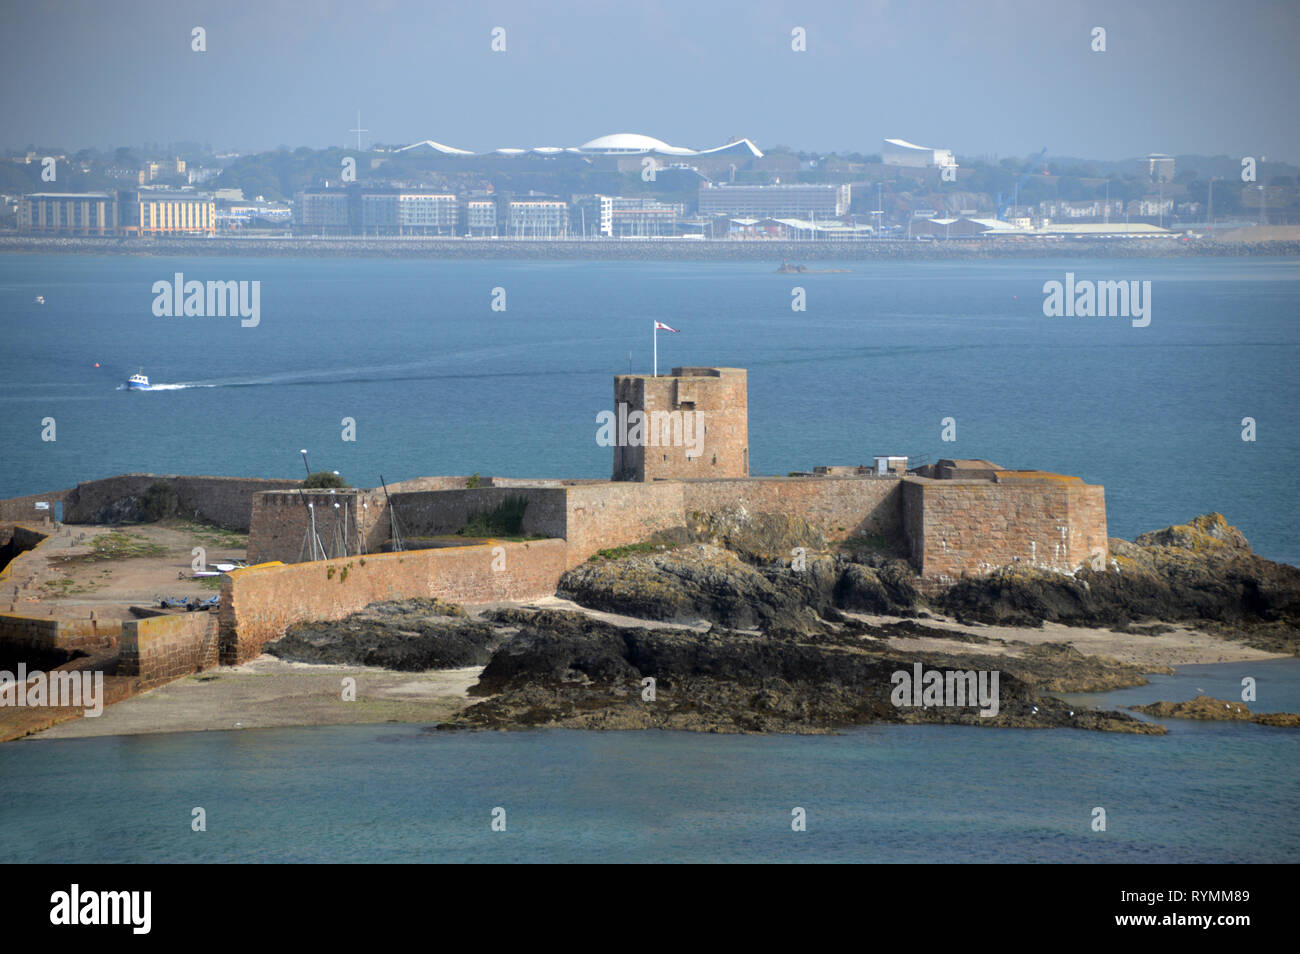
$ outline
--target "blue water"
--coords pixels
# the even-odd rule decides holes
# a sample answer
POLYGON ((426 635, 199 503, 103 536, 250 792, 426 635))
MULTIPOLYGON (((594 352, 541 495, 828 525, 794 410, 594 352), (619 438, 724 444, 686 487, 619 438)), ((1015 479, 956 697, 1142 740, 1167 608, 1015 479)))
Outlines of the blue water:
POLYGON ((356 485, 441 473, 608 477, 611 451, 596 444, 595 414, 611 405, 612 374, 649 367, 651 318, 665 319, 682 334, 660 334, 660 364, 725 364, 749 368, 751 462, 754 473, 783 473, 824 463, 868 463, 877 452, 972 457, 1075 474, 1106 486, 1111 535, 1130 537, 1217 508, 1269 558, 1300 564, 1295 474, 1299 473, 1300 260, 1165 260, 851 264, 851 275, 775 275, 775 264, 128 258, 8 254, 0 263, 0 497, 60 488, 80 480, 132 471, 284 476, 300 474, 299 448, 309 448, 313 469, 339 470, 356 485), (1042 284, 1069 271, 1094 280, 1151 280, 1153 304, 1151 326, 1134 329, 1127 319, 1047 319, 1042 314, 1042 284), (261 323, 244 329, 236 318, 157 318, 151 286, 178 271, 188 279, 261 281, 261 323), (147 394, 114 390, 139 365, 157 382, 192 386, 147 394), (791 287, 807 289, 807 312, 791 312, 791 287), (1241 419, 1256 418, 1258 441, 1242 442, 1241 419), (941 441, 941 420, 956 418, 957 442, 941 441), (343 417, 356 419, 356 443, 341 441, 343 417), (56 442, 40 440, 44 417, 56 418, 56 442), (506 289, 506 312, 489 308, 496 287, 506 289))
MULTIPOLYGON (((442 733, 415 726, 360 726, 251 730, 72 740, 31 740, 0 746, 0 835, 9 861, 75 862, 376 861, 512 861, 1212 862, 1300 862, 1300 732, 1252 725, 1165 720, 1169 735, 1152 737, 1059 730, 1004 730, 940 726, 866 727, 836 737, 726 736, 655 732, 442 733), (191 832, 192 808, 206 809, 207 832, 191 832), (1095 806, 1107 810, 1107 831, 1090 830, 1095 806), (790 829, 794 807, 806 809, 807 831, 790 829), (506 831, 491 830, 493 808, 505 808, 506 831)), ((1091 697, 1105 705, 1189 698, 1197 687, 1236 699, 1243 674, 1259 680, 1257 711, 1300 711, 1300 659, 1191 667, 1142 687, 1091 697)))

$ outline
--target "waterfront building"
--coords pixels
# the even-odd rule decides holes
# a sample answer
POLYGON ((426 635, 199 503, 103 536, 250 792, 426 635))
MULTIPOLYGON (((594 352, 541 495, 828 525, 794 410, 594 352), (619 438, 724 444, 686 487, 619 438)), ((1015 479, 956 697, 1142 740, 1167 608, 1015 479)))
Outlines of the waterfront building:
POLYGON ((841 217, 849 212, 851 192, 850 185, 809 184, 747 185, 709 184, 701 187, 699 193, 699 212, 703 215, 717 215, 760 217, 841 217))
POLYGON ((423 193, 405 192, 398 195, 397 219, 398 235, 453 235, 458 221, 458 203, 455 195, 448 193, 423 193))
POLYGON ((211 197, 197 194, 139 189, 119 193, 119 224, 121 234, 141 237, 198 234, 215 234, 216 226, 215 200, 211 197))
POLYGON ((324 188, 303 190, 295 195, 294 208, 294 230, 309 235, 351 235, 349 196, 345 190, 324 188))
POLYGON ((18 230, 26 234, 76 236, 104 236, 116 234, 118 226, 119 203, 117 194, 109 192, 85 193, 40 193, 23 195, 18 204, 18 230))
POLYGON ((460 204, 463 211, 461 217, 461 233, 473 237, 489 237, 497 235, 497 204, 495 199, 480 197, 467 199, 460 204))
POLYGON ((594 195, 581 197, 575 200, 571 216, 571 229, 578 234, 620 238, 625 237, 646 237, 671 236, 676 234, 679 219, 685 215, 685 204, 665 202, 648 196, 625 197, 621 196, 594 195))
POLYGON ((508 236, 528 238, 555 238, 567 235, 568 204, 562 200, 535 198, 508 199, 504 204, 508 211, 508 236))

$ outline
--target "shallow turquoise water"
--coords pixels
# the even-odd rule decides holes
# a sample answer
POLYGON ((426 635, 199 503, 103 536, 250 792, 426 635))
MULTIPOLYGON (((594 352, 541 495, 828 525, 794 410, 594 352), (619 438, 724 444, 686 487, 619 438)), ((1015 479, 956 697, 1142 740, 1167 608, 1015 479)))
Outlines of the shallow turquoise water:
POLYGON ((651 319, 665 319, 682 333, 660 335, 660 364, 728 364, 749 368, 751 462, 755 473, 781 473, 825 463, 867 463, 877 453, 976 457, 1069 473, 1106 485, 1111 534, 1127 537, 1211 510, 1222 511, 1266 557, 1300 564, 1300 518, 1294 481, 1299 469, 1300 260, 999 261, 964 263, 852 263, 848 275, 776 275, 776 263, 564 263, 101 257, 8 254, 0 263, 0 496, 60 488, 88 478, 138 471, 277 476, 300 474, 299 448, 308 447, 314 468, 336 469, 360 485, 439 473, 607 477, 611 451, 596 444, 595 414, 611 405, 612 374, 649 368, 651 319), (1042 284, 1070 271, 1083 280, 1152 280, 1152 324, 1139 330, 1123 319, 1048 319, 1042 315, 1042 284), (234 318, 155 318, 152 284, 180 271, 189 279, 262 281, 260 325, 246 329, 234 318), (197 385, 174 391, 131 394, 114 390, 139 365, 157 382, 197 385), (807 289, 807 312, 790 311, 793 286, 807 289), (957 442, 940 441, 941 420, 957 419, 957 442), (1241 419, 1256 419, 1257 441, 1241 441, 1241 419), (507 311, 490 311, 493 288, 506 289, 507 311), (341 441, 343 417, 356 419, 356 443, 341 441), (46 416, 57 421, 57 442, 39 439, 46 416))
MULTIPOLYGON (((443 733, 416 726, 317 727, 69 740, 29 740, 0 747, 0 831, 9 861, 76 862, 167 861, 519 861, 1228 862, 1300 862, 1300 732, 1249 725, 1169 720, 1167 737, 937 726, 867 727, 834 737, 726 736, 654 732, 443 733), (194 806, 207 809, 207 832, 189 830, 194 806), (1090 830, 1095 806, 1107 809, 1107 831, 1090 830), (794 807, 806 809, 807 831, 790 829, 794 807), (505 808, 506 831, 492 831, 492 810, 505 808)), ((1104 703, 1190 698, 1197 688, 1236 699, 1243 674, 1259 680, 1257 711, 1300 711, 1300 660, 1188 667, 1147 686, 1092 698, 1104 703)))

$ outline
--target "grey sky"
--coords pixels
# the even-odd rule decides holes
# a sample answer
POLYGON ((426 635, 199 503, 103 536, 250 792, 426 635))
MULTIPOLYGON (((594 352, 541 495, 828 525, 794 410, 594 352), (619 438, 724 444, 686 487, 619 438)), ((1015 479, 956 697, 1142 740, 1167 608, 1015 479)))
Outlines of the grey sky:
POLYGON ((1296 65, 1300 44, 1300 2, 1225 2, 1198 0, 969 0, 962 2, 712 0, 514 0, 453 4, 413 0, 218 0, 62 0, 9 3, 2 16, 6 37, 0 98, 4 146, 49 145, 69 148, 190 140, 243 151, 286 145, 343 145, 359 108, 371 142, 405 143, 426 138, 469 149, 576 145, 608 132, 640 132, 683 146, 709 147, 737 136, 804 149, 877 152, 883 137, 900 137, 970 155, 1025 155, 1046 146, 1051 154, 1116 159, 1153 152, 1247 155, 1300 160, 1296 65), (1107 29, 1107 52, 1092 53, 1090 32, 1096 25, 1107 29), (192 27, 207 29, 207 53, 190 51, 192 27), (490 31, 505 27, 507 52, 492 53, 490 31), (791 29, 807 30, 807 52, 791 51, 791 29))

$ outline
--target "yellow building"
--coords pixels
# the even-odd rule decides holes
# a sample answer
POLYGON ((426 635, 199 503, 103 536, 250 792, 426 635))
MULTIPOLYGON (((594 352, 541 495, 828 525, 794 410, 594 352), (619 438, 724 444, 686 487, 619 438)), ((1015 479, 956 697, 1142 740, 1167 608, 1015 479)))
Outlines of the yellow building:
POLYGON ((143 237, 169 235, 202 234, 215 234, 216 225, 215 204, 213 198, 194 195, 140 190, 123 193, 121 208, 121 233, 143 237))

